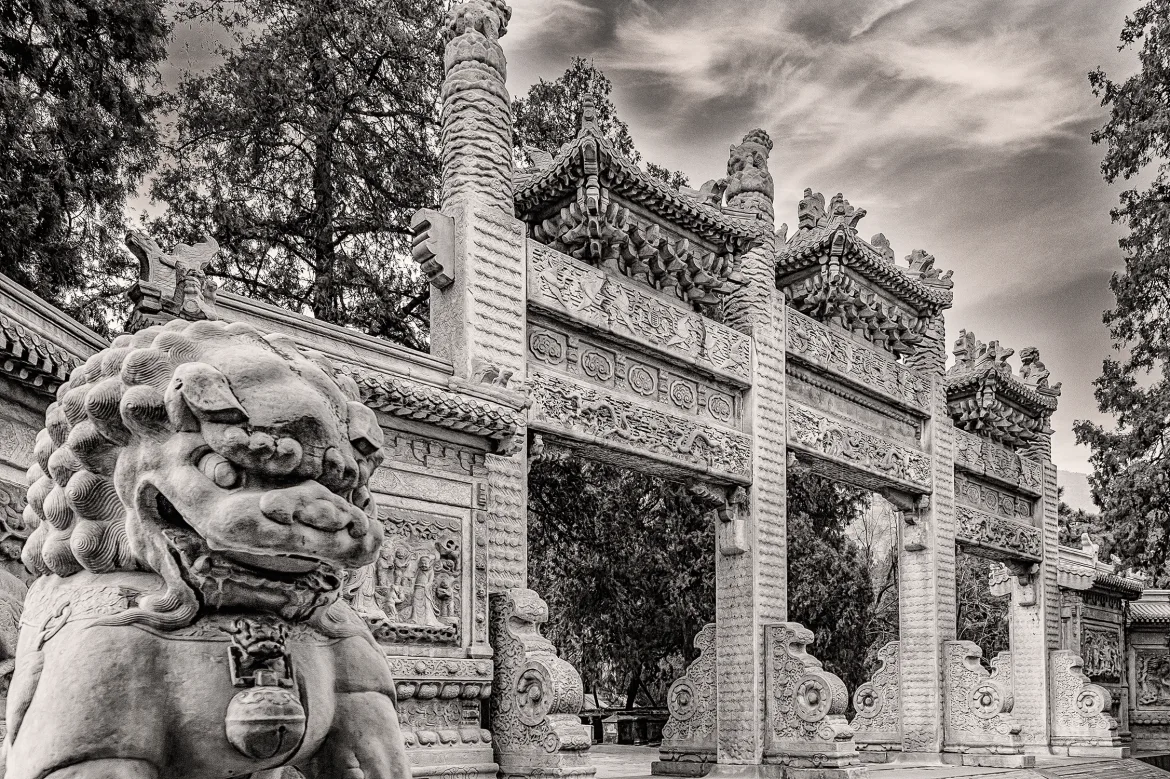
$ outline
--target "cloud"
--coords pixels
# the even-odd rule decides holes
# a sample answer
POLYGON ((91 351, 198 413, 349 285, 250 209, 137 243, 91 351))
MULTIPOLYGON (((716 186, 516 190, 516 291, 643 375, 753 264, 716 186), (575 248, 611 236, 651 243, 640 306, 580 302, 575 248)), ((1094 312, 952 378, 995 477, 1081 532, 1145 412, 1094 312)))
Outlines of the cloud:
POLYGON ((727 147, 754 126, 767 128, 777 143, 770 162, 777 185, 777 219, 794 222, 796 202, 805 186, 830 194, 839 191, 869 212, 861 229, 888 235, 901 258, 915 248, 927 248, 956 273, 956 306, 947 319, 952 332, 964 327, 1017 348, 1035 343, 1064 391, 1057 420, 1056 459, 1061 466, 1084 469, 1084 454, 1072 446, 1071 421, 1095 415, 1091 387, 1109 343, 1099 313, 1111 304, 1106 279, 1122 263, 1108 212, 1118 193, 1100 180, 1101 151, 1087 137, 1105 116, 1089 89, 1085 74, 1099 64, 1114 72, 1133 69, 1133 55, 1115 51, 1120 25, 1138 1, 1058 0, 839 0, 828 2, 733 0, 514 0, 513 33, 503 41, 510 57, 512 91, 521 92, 538 77, 555 78, 574 54, 592 58, 615 83, 615 101, 645 158, 684 171, 696 182, 724 175, 727 147))

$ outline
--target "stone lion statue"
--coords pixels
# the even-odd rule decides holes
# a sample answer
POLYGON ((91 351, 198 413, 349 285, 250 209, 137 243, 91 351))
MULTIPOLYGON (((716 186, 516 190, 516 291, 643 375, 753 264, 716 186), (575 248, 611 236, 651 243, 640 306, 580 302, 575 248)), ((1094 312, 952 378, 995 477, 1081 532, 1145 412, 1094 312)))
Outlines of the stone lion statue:
POLYGON ((356 384, 318 354, 300 351, 287 336, 265 335, 245 323, 175 321, 121 337, 73 372, 46 413, 46 426, 37 439, 24 519, 32 531, 21 556, 34 575, 23 613, 7 712, 6 779, 234 777, 292 765, 310 779, 409 779, 388 665, 365 625, 341 595, 344 573, 375 561, 384 535, 366 483, 381 459, 382 433, 373 412, 359 401, 356 384))

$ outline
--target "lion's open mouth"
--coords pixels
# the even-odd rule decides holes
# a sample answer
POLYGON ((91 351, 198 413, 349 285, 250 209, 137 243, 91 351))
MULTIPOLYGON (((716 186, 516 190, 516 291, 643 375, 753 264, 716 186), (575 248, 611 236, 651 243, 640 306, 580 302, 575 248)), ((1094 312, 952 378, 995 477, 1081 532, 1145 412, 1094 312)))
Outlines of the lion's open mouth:
POLYGON ((289 618, 303 617, 306 611, 335 599, 340 592, 341 576, 333 564, 305 555, 279 553, 269 554, 213 550, 167 498, 159 491, 156 501, 160 525, 184 574, 207 605, 219 608, 246 605, 278 606, 280 611, 290 610, 289 618))

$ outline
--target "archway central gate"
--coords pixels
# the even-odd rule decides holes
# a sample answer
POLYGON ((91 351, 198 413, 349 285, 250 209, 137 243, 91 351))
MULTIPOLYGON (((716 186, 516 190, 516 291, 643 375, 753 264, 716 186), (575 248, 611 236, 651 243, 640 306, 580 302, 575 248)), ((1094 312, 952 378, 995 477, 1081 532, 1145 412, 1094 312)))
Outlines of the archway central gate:
MULTIPOLYGON (((967 761, 1022 766, 1027 748, 1113 748, 1115 731, 1097 707, 1067 706, 1094 694, 1070 659, 1054 667, 1059 620, 1055 575, 1056 482, 1047 442, 1056 393, 1034 353, 1016 378, 997 344, 962 343, 955 369, 947 375, 942 312, 951 302, 951 282, 921 250, 900 266, 883 235, 865 242, 856 230, 864 211, 806 191, 793 237, 774 230, 768 135, 757 129, 732 148, 726 178, 697 191, 678 191, 646 175, 612 148, 599 130, 587 103, 577 139, 531 168, 514 172, 504 53, 499 44, 510 14, 502 0, 468 0, 451 11, 443 87, 443 194, 441 210, 418 213, 415 254, 432 281, 432 352, 453 365, 457 381, 526 390, 528 431, 596 458, 682 480, 713 509, 717 548, 717 624, 699 637, 705 653, 678 686, 664 751, 664 770, 703 771, 711 764, 764 773, 776 766, 854 774, 861 756, 880 758, 891 752, 950 754, 967 761), (901 641, 883 650, 886 666, 859 694, 853 727, 844 721, 847 691, 804 650, 812 634, 786 620, 785 473, 793 455, 823 474, 880 492, 900 509, 901 641), (1011 595, 1012 654, 983 671, 976 646, 955 641, 955 545, 970 546, 1006 564, 1002 588, 1011 595)), ((544 604, 525 588, 526 453, 488 457, 488 575, 496 656, 492 732, 503 775, 587 775, 586 738, 575 718, 581 680, 537 634, 544 604)))

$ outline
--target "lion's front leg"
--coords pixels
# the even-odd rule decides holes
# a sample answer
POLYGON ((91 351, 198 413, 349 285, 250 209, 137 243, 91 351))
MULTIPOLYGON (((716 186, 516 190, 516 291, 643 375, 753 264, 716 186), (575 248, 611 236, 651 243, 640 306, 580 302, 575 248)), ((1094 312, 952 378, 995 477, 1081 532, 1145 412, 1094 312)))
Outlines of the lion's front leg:
POLYGON ((337 702, 333 726, 325 741, 304 771, 308 779, 410 779, 411 774, 397 717, 391 700, 386 694, 377 692, 340 693, 337 702))
POLYGON ((50 773, 44 779, 158 779, 159 773, 156 767, 145 761, 128 759, 99 759, 77 763, 50 773))

